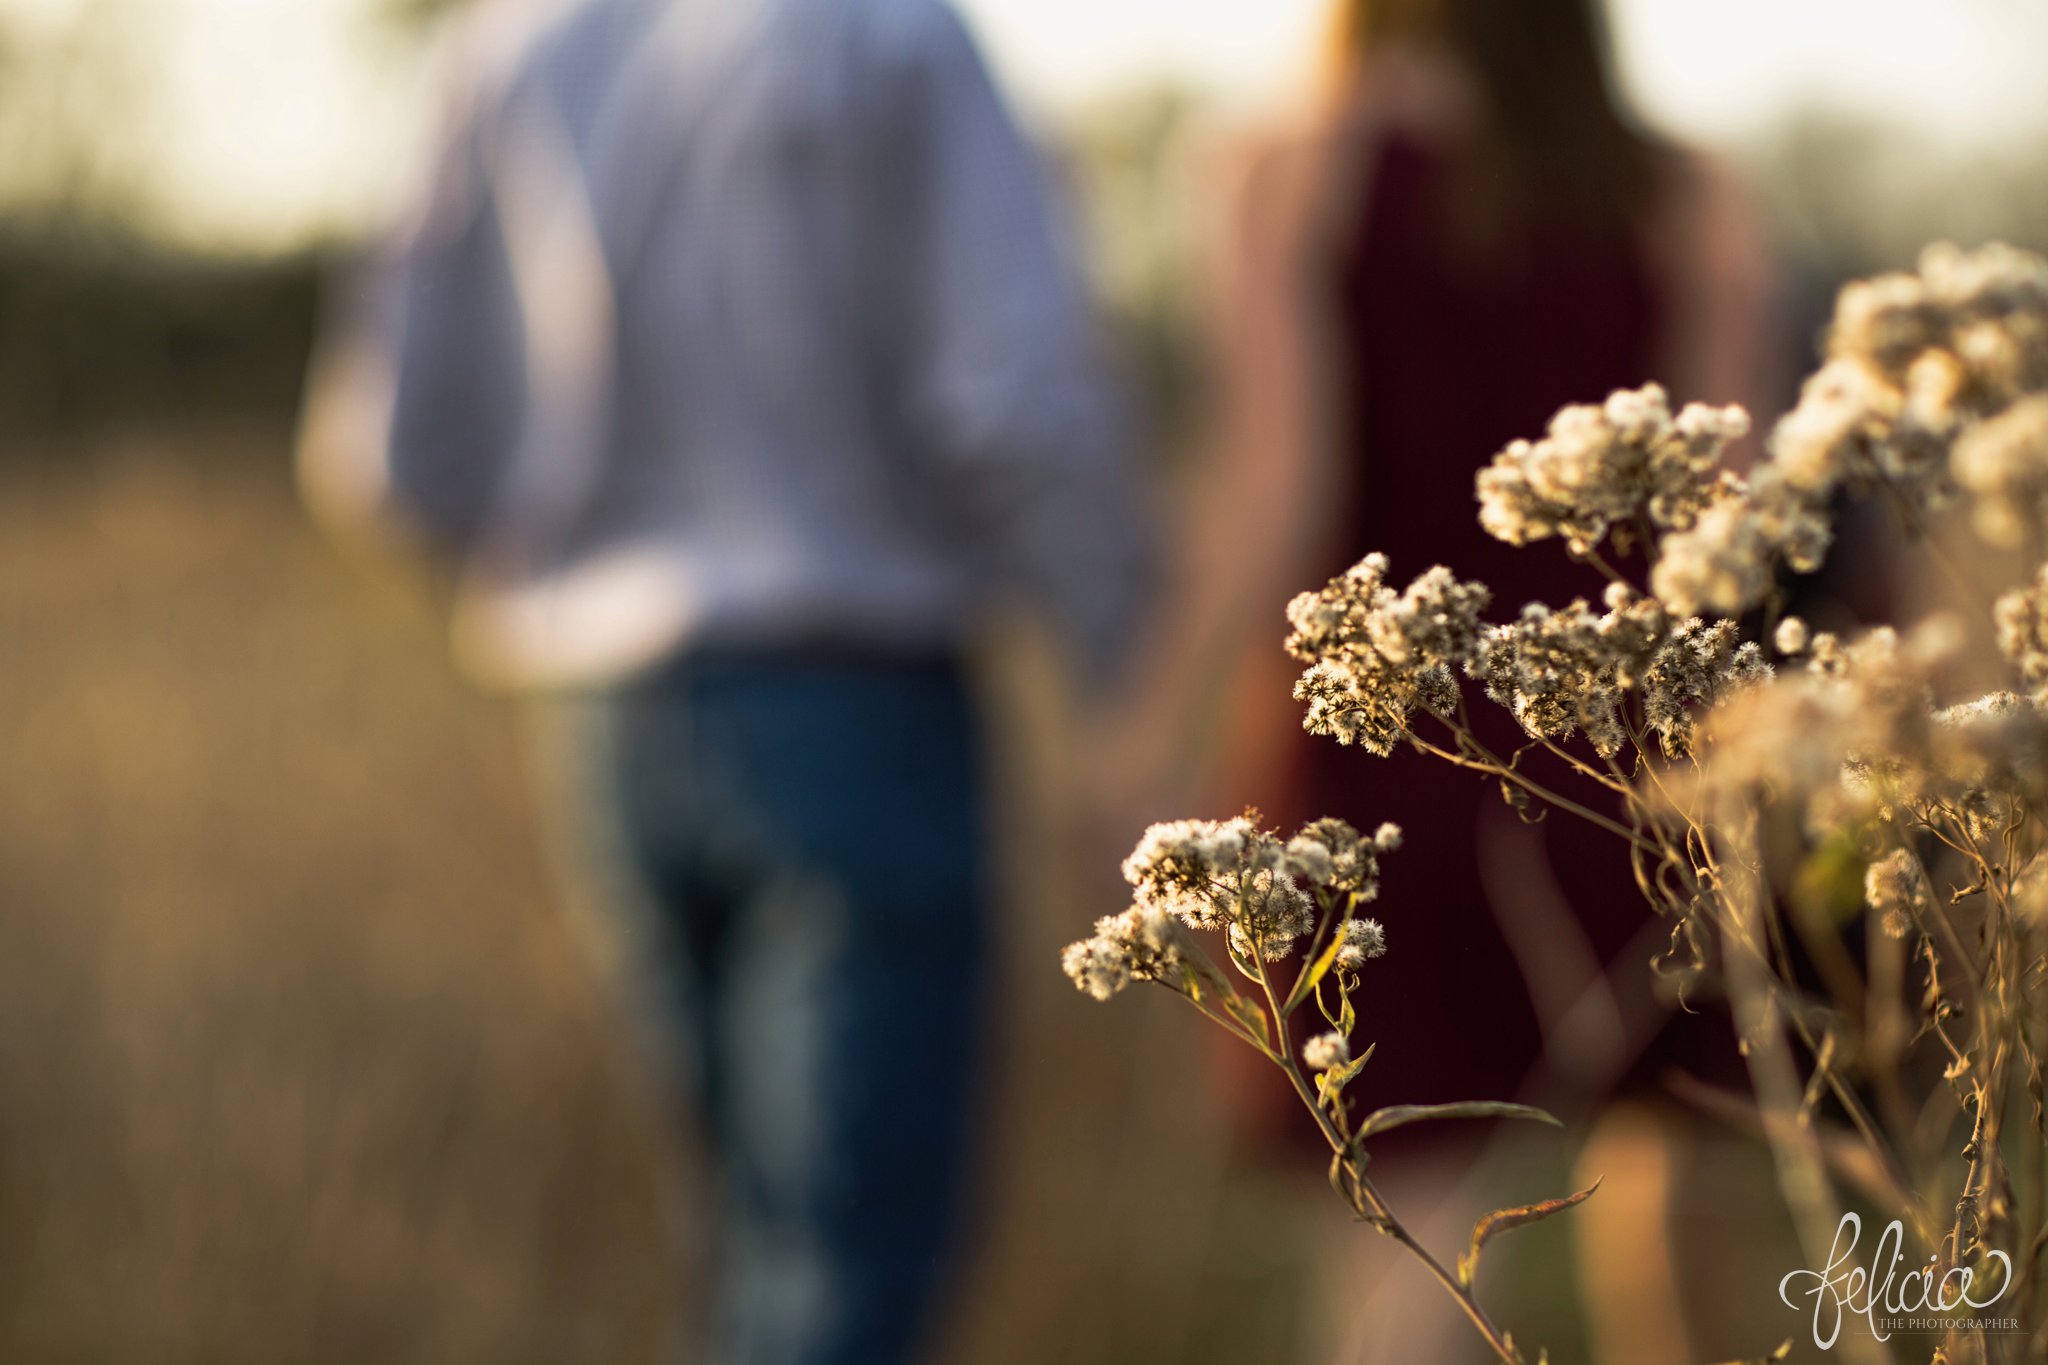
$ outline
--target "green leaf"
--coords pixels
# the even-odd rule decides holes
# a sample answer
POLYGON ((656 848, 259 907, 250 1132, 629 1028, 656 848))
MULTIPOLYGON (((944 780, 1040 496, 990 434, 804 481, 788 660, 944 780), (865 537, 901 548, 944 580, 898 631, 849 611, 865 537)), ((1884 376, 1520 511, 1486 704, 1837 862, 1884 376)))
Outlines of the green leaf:
POLYGON ((1339 1015, 1333 1012, 1327 1003, 1325 995, 1319 984, 1313 994, 1319 1011, 1327 1022, 1334 1028, 1338 1026, 1340 1022, 1339 1015))
POLYGON ((1269 1022, 1263 1008, 1255 1002, 1233 991, 1225 1002, 1224 1009, 1260 1039, 1269 1038, 1269 1022))
POLYGON ((1313 963, 1304 969, 1297 978, 1282 1007, 1282 1017, 1291 1015, 1330 970, 1343 943, 1343 925, 1340 920, 1331 934, 1330 940, 1313 963))
POLYGON ((1596 1179, 1593 1185, 1569 1196, 1528 1205, 1497 1210, 1482 1217, 1475 1223, 1468 1252, 1459 1259, 1457 1271, 1459 1282, 1469 1289, 1472 1285, 1480 1255, 1485 1244, 1499 1234, 1546 1219, 1586 1201, 1599 1187, 1601 1180, 1596 1179))
POLYGON ((1359 1074, 1370 1059, 1376 1046, 1375 1042, 1350 1061, 1317 1076, 1319 1094, 1332 1103, 1341 1093, 1344 1087, 1359 1074))
POLYGON ((1559 1127, 1563 1126, 1560 1121, 1541 1109, 1507 1102, 1474 1101, 1429 1105, 1403 1105, 1386 1107, 1376 1111, 1365 1120, 1356 1134, 1359 1141, 1415 1122, 1442 1119, 1476 1119, 1500 1117, 1527 1119, 1559 1127))
POLYGON ((1354 1173, 1362 1174, 1369 1162, 1369 1155, 1361 1150, 1353 1148, 1332 1155, 1328 1176, 1331 1187, 1352 1211, 1362 1217, 1367 1215, 1360 1205, 1360 1199, 1352 1177, 1354 1173))

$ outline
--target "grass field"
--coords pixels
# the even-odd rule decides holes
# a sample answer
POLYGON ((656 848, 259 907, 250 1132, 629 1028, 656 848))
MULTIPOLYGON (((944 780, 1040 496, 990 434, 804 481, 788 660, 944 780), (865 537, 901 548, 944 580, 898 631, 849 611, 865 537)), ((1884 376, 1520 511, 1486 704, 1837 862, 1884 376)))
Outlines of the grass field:
MULTIPOLYGON (((279 425, 221 426, 36 451, 0 483, 0 825, 0 1359, 9 1362, 633 1362, 688 1357, 703 1266, 692 1165, 618 1029, 614 992, 572 935, 536 803, 524 713, 470 692, 446 664, 431 607, 396 581, 355 568, 311 531, 291 498, 279 425)), ((1163 998, 1119 1001, 1114 1022, 1072 993, 1053 955, 1116 889, 1055 857, 1058 806, 1028 670, 1001 671, 1020 885, 1013 887, 1000 1032, 993 1044, 980 1234, 942 1358, 975 1364, 1287 1360, 1309 1330, 1306 1230, 1327 1196, 1314 1172, 1279 1174, 1233 1157, 1196 1075, 1194 1028, 1163 998)))

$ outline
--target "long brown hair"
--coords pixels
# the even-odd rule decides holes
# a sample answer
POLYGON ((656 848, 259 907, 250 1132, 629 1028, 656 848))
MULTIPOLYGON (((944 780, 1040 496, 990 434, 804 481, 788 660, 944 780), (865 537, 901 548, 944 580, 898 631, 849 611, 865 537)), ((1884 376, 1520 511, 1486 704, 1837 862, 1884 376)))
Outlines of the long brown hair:
POLYGON ((1331 42, 1337 78, 1348 90, 1373 54, 1390 46, 1421 48, 1450 55, 1472 76, 1485 104, 1480 125, 1456 157, 1453 212, 1469 235, 1482 240, 1496 237, 1508 224, 1545 220, 1599 233, 1632 231, 1652 209, 1663 185, 1667 150, 1631 120, 1614 89, 1605 27, 1594 0, 1338 0, 1331 42))

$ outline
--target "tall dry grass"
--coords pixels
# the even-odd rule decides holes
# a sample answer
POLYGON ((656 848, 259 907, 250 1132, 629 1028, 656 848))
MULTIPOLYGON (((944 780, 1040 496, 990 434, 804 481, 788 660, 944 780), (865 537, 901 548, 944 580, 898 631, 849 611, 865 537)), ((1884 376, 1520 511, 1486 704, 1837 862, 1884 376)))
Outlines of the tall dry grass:
MULTIPOLYGON (((559 908, 518 708, 477 698, 447 668, 430 608, 392 583, 358 573, 310 531, 289 494, 282 430, 264 424, 33 451, 0 484, 0 1083, 0 1362, 639 1362, 690 1352, 704 1277, 702 1192, 619 1030, 611 985, 595 976, 559 908)), ((1041 965, 1117 888, 1090 884, 1049 852, 1061 832, 1031 674, 1002 672, 1015 828, 1007 972, 995 1015, 980 1231, 941 1358, 980 1365, 1288 1359, 1312 1330, 1302 1225, 1321 1189, 1246 1165, 1212 1121, 1185 1034, 1162 1004, 1106 1043, 1084 1003, 1041 965)))

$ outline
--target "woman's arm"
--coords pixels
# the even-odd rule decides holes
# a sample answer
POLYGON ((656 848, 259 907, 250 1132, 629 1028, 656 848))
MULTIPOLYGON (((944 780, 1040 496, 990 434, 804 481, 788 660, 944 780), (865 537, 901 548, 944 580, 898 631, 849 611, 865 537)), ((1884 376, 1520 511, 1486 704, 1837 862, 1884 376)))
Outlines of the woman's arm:
POLYGON ((1775 326, 1776 300, 1769 252, 1759 213, 1733 169, 1705 154, 1687 153, 1677 167, 1664 209, 1651 228, 1650 259, 1673 311, 1659 370, 1676 400, 1742 404, 1754 417, 1752 436, 1735 452, 1739 461, 1753 460, 1784 396, 1788 368, 1779 328, 1775 326))
MULTIPOLYGON (((1129 805, 1153 802, 1165 807, 1195 799, 1219 763, 1235 768, 1281 747, 1270 721, 1292 728, 1279 607, 1313 570, 1328 472, 1319 372, 1314 238, 1326 184, 1326 134, 1299 131, 1246 138, 1223 149, 1214 177, 1223 211, 1213 221, 1197 272, 1212 396, 1172 502, 1165 598, 1135 673, 1129 703, 1119 709, 1112 740, 1129 805), (1275 701, 1251 716, 1231 702, 1245 690, 1247 669, 1258 671, 1260 695, 1275 701)), ((1253 773, 1238 771, 1230 779, 1238 802, 1265 787, 1253 773)))

